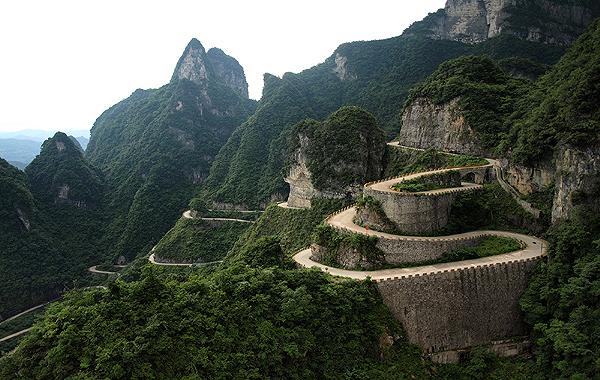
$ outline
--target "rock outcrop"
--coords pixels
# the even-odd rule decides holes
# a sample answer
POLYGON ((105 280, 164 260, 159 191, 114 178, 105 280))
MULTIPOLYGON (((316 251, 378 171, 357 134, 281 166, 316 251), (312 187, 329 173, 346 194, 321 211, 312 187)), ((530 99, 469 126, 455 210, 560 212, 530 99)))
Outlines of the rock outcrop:
POLYGON ((501 162, 505 180, 522 195, 529 195, 536 192, 542 191, 554 182, 555 172, 555 166, 550 162, 540 163, 532 167, 510 162, 504 158, 501 162))
POLYGON ((576 206, 583 206, 585 209, 597 212, 600 212, 600 203, 599 199, 600 191, 600 178, 598 174, 600 171, 600 146, 595 145, 584 149, 565 146, 559 150, 556 159, 556 172, 555 183, 556 189, 552 211, 552 221, 555 222, 569 217, 576 206))
POLYGON ((362 192, 362 183, 379 177, 383 169, 383 154, 385 146, 384 134, 371 114, 357 107, 344 107, 330 115, 324 122, 308 120, 298 124, 294 130, 288 159, 289 169, 285 180, 290 186, 288 207, 310 208, 311 199, 316 197, 337 199, 355 197, 362 192))
POLYGON ((561 46, 570 46, 599 13, 600 9, 599 5, 589 5, 582 2, 572 2, 568 4, 554 0, 448 0, 443 11, 435 14, 431 24, 431 37, 458 41, 468 43, 478 43, 501 34, 509 34, 525 40, 561 46))
POLYGON ((214 75, 216 80, 226 85, 239 95, 247 99, 249 97, 248 92, 248 86, 243 68, 236 59, 225 54, 221 49, 216 48, 212 48, 208 50, 206 57, 211 75, 214 75))
POLYGON ((224 53, 221 49, 213 48, 206 52, 202 44, 195 38, 190 41, 179 60, 172 76, 172 81, 183 80, 188 80, 204 87, 211 81, 222 84, 230 88, 237 94, 247 99, 248 97, 248 86, 243 69, 236 59, 224 53))
POLYGON ((486 153, 479 142, 476 133, 467 123, 458 104, 458 98, 441 105, 437 105, 427 98, 417 98, 405 110, 402 116, 402 127, 398 138, 402 145, 425 149, 431 148, 442 151, 478 155, 485 155, 486 153))

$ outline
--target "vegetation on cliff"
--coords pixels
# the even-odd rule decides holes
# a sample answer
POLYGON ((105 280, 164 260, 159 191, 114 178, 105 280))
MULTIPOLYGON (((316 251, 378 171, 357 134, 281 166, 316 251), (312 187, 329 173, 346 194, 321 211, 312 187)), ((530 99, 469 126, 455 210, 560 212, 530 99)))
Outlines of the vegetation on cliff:
POLYGON ((2 278, 2 287, 0 287, 0 316, 7 317, 30 306, 34 303, 40 303, 56 295, 68 279, 67 262, 65 255, 56 247, 51 235, 44 227, 47 221, 36 206, 33 196, 30 191, 28 181, 24 173, 13 167, 4 160, 0 159, 0 235, 0 278, 2 278))
POLYGON ((405 358, 407 365, 399 373, 425 375, 416 349, 408 347, 402 332, 381 301, 373 285, 367 282, 345 281, 330 282, 325 274, 312 270, 288 270, 283 252, 272 240, 260 239, 245 251, 247 255, 227 269, 206 277, 193 275, 184 280, 147 274, 142 280, 130 283, 117 281, 104 290, 91 291, 68 297, 65 302, 50 307, 44 319, 38 323, 13 354, 0 361, 0 377, 23 378, 175 378, 179 377, 226 378, 333 378, 349 376, 397 357, 405 358))
POLYGON ((598 142, 598 132, 600 128, 600 110, 598 103, 600 92, 598 85, 600 78, 600 20, 596 20, 567 52, 556 65, 537 81, 530 92, 522 98, 515 113, 509 121, 513 127, 503 146, 504 151, 512 153, 512 158, 519 162, 531 164, 551 156, 557 146, 561 144, 571 144, 582 146, 598 142))
POLYGON ((405 109, 411 105, 416 98, 427 98, 438 105, 444 104, 454 99, 458 99, 458 104, 467 124, 476 132, 483 147, 488 150, 494 149, 500 141, 501 135, 508 131, 504 121, 514 112, 515 102, 527 89, 529 81, 512 77, 500 68, 492 59, 482 56, 466 56, 442 63, 431 76, 411 90, 410 94, 405 104, 405 109))
POLYGON ((549 246, 549 257, 547 263, 542 263, 532 279, 528 290, 521 300, 521 305, 527 320, 533 328, 533 339, 535 350, 535 359, 540 372, 545 374, 548 378, 573 379, 595 378, 598 374, 600 358, 600 347, 597 340, 600 335, 600 299, 598 295, 600 288, 600 220, 597 215, 580 210, 572 220, 565 221, 551 228, 548 234, 549 246))
POLYGON ((357 107, 343 107, 332 114, 323 122, 307 120, 296 125, 292 131, 290 140, 288 144, 288 167, 298 164, 296 160, 297 152, 302 152, 306 156, 308 169, 311 174, 311 181, 316 190, 340 192, 352 185, 360 185, 380 177, 382 170, 382 158, 385 147, 385 138, 384 131, 379 128, 373 115, 357 107), (307 147, 303 147, 301 143, 305 138, 307 147))
POLYGON ((393 185, 392 189, 401 192, 424 192, 441 189, 456 187, 460 187, 461 183, 460 172, 453 170, 442 172, 443 173, 436 173, 402 181, 393 185))
POLYGON ((469 166, 476 166, 489 164, 486 159, 467 155, 451 155, 431 149, 422 151, 411 149, 406 149, 387 145, 384 157, 385 166, 383 178, 412 173, 444 168, 449 168, 469 166))
POLYGON ((55 297, 67 287, 76 286, 85 276, 84 270, 91 262, 103 259, 99 240, 102 234, 102 181, 100 173, 86 162, 77 148, 65 134, 59 133, 46 141, 39 156, 28 166, 26 174, 0 159, 0 247, 0 277, 3 281, 0 290, 0 317, 4 318, 29 307, 55 297), (67 185, 70 189, 63 193, 63 198, 59 197, 59 188, 67 185), (75 201, 83 201, 87 206, 83 207, 75 201))
POLYGON ((324 199, 314 198, 311 202, 311 208, 307 209, 292 209, 280 207, 274 204, 269 206, 263 214, 249 230, 243 235, 238 244, 235 245, 238 250, 242 245, 264 237, 274 237, 279 241, 283 250, 287 255, 291 255, 308 246, 311 240, 314 229, 322 222, 327 215, 346 206, 346 201, 342 200, 324 199))
MULTIPOLYGON (((281 78, 265 75, 265 85, 258 109, 247 121, 234 132, 215 160, 203 193, 215 201, 255 208, 266 205, 274 194, 285 198, 286 190, 282 170, 285 160, 285 143, 294 125, 308 118, 319 120, 343 106, 350 105, 359 106, 372 113, 389 137, 397 134, 402 106, 411 88, 429 75, 444 61, 468 54, 481 54, 497 59, 520 57, 544 64, 554 63, 562 54, 563 49, 502 35, 476 45, 426 38, 427 33, 416 26, 408 29, 402 36, 378 41, 361 41, 343 44, 321 64, 297 74, 287 73, 281 78), (338 64, 344 57, 346 64, 338 64)), ((491 129, 497 130, 494 122, 491 129)))
POLYGON ((181 218, 176 223, 174 227, 165 234, 156 246, 154 250, 155 256, 161 259, 172 260, 178 262, 208 262, 220 260, 227 254, 241 235, 250 227, 249 223, 230 221, 210 221, 199 219, 193 219, 181 218))

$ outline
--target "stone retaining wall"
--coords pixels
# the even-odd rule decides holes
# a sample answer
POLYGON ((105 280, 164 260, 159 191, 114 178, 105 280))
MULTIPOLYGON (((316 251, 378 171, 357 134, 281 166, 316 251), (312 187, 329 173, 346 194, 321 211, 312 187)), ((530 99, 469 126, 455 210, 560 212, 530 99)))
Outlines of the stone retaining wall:
MULTIPOLYGON (((449 362, 458 361, 458 352, 475 346, 488 345, 492 342, 509 337, 519 337, 527 334, 527 328, 523 321, 518 302, 526 287, 532 271, 540 258, 533 258, 490 265, 431 273, 422 275, 397 277, 378 280, 377 285, 384 301, 394 315, 403 325, 411 342, 418 345, 434 360, 440 362, 449 362)), ((521 348, 508 345, 506 355, 521 348)))
MULTIPOLYGON (((483 240, 487 235, 482 233, 466 237, 455 238, 433 237, 410 237, 400 236, 392 238, 379 236, 376 247, 384 253, 384 259, 387 264, 395 265, 430 261, 438 259, 446 253, 462 248, 475 246, 483 240)), ((351 258, 356 256, 356 253, 348 250, 347 255, 338 252, 339 262, 350 263, 343 268, 352 269, 356 266, 351 263, 357 264, 351 258)), ((323 252, 319 252, 313 251, 312 259, 318 262, 322 260, 323 252)), ((331 226, 341 233, 350 234, 357 233, 351 230, 335 226, 331 226)))
POLYGON ((447 225, 452 203, 456 197, 457 193, 467 191, 459 188, 434 194, 420 193, 386 192, 375 190, 369 186, 364 189, 364 196, 370 196, 380 202, 383 210, 387 217, 396 225, 399 230, 409 234, 420 234, 427 233, 441 229, 447 225))

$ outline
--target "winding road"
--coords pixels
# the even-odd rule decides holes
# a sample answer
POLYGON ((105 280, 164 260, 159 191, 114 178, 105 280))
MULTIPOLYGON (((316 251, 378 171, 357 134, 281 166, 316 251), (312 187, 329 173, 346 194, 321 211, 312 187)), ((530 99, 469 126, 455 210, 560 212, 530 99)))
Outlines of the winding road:
POLYGON ((31 327, 14 333, 5 337, 1 338, 0 337, 0 342, 8 341, 9 340, 13 338, 17 337, 26 333, 30 331, 32 329, 31 327))
MULTIPOLYGON (((522 199, 520 193, 510 184, 505 180, 500 161, 489 158, 485 158, 489 164, 483 166, 493 166, 496 174, 496 178, 501 187, 512 196, 515 201, 526 211, 532 215, 537 219, 541 214, 541 210, 536 208, 530 203, 522 199)), ((406 146, 402 145, 397 141, 386 144, 397 148, 422 152, 426 150, 425 149, 406 146)), ((459 154, 447 152, 440 152, 440 153, 452 156, 459 156, 459 154)))
MULTIPOLYGON (((363 280, 369 278, 379 281, 400 277, 413 276, 491 265, 519 261, 536 259, 546 254, 547 243, 543 240, 536 237, 505 231, 475 231, 454 235, 430 237, 420 236, 409 236, 395 235, 366 229, 354 223, 357 210, 354 206, 333 214, 326 218, 325 223, 337 229, 352 233, 385 238, 414 241, 434 241, 465 238, 476 236, 498 236, 516 239, 522 243, 523 249, 514 252, 464 261, 421 266, 417 267, 388 269, 369 271, 358 271, 341 269, 328 266, 312 260, 310 248, 301 251, 292 258, 303 267, 316 267, 330 274, 337 276, 363 280)), ((446 172, 453 169, 441 169, 400 176, 379 182, 373 182, 364 186, 382 192, 398 193, 390 187, 399 182, 433 174, 446 172)), ((419 193, 425 195, 431 195, 451 191, 464 191, 479 187, 481 185, 463 183, 461 188, 452 188, 428 191, 419 193)), ((488 159, 489 164, 480 167, 494 166, 499 182, 504 180, 497 174, 500 169, 498 160, 488 159)), ((405 148, 396 142, 389 145, 405 148)), ((410 149, 422 151, 421 149, 406 147, 410 149)))
POLYGON ((253 221, 246 220, 240 219, 231 218, 205 217, 197 218, 193 216, 192 217, 191 210, 188 210, 183 213, 183 218, 190 219, 199 219, 209 221, 229 221, 245 223, 249 223, 251 224, 255 222, 253 221))
MULTIPOLYGON (((195 266, 204 266, 221 263, 224 260, 219 260, 210 262, 194 263, 181 263, 163 262, 157 261, 154 251, 156 247, 155 245, 151 251, 151 253, 148 258, 149 262, 155 265, 166 266, 190 267, 195 266)), ((191 210, 186 210, 182 215, 183 218, 188 219, 198 219, 210 221, 232 221, 234 222, 249 223, 251 224, 255 222, 246 220, 230 218, 197 218, 192 215, 191 210)), ((256 211, 239 211, 242 212, 252 213, 256 211)), ((219 211, 217 210, 211 210, 214 211, 219 211)))

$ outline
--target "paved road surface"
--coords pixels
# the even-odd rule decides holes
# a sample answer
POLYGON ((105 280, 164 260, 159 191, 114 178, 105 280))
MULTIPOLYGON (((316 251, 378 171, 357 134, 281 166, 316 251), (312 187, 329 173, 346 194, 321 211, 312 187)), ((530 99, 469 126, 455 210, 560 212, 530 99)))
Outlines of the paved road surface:
POLYGON ((310 260, 311 249, 305 249, 294 256, 294 260, 304 267, 317 267, 333 275, 358 279, 365 279, 369 277, 375 280, 411 275, 432 273, 445 270, 461 269, 505 262, 539 257, 545 255, 547 243, 543 240, 535 237, 516 233, 501 231, 476 231, 453 235, 430 237, 400 236, 366 229, 353 223, 353 219, 356 212, 356 208, 351 208, 329 218, 326 222, 335 227, 340 227, 360 234, 390 238, 426 241, 430 241, 481 235, 508 237, 524 242, 525 248, 521 250, 505 254, 457 262, 436 264, 417 267, 389 269, 372 271, 355 271, 335 268, 310 260))
POLYGON ((31 330, 31 326, 30 328, 25 329, 12 334, 2 338, 0 338, 0 342, 8 341, 9 340, 13 338, 17 337, 26 333, 30 331, 31 330))
MULTIPOLYGON (((547 244, 544 240, 532 236, 502 231, 475 231, 454 235, 430 237, 416 236, 407 236, 395 235, 366 229, 355 224, 353 220, 356 215, 356 208, 352 207, 329 217, 325 222, 333 227, 343 229, 354 233, 391 239, 396 239, 422 241, 431 241, 452 239, 484 235, 491 236, 498 236, 512 238, 520 241, 525 246, 521 250, 505 254, 457 262, 428 265, 418 267, 389 269, 370 271, 357 271, 334 268, 314 261, 310 259, 311 249, 306 249, 293 256, 296 262, 305 267, 316 267, 333 275, 358 279, 365 279, 369 277, 375 280, 379 280, 403 276, 428 274, 448 270, 456 270, 485 265, 490 265, 513 261, 517 261, 537 258, 545 255, 547 244)), ((440 169, 398 177, 381 182, 366 185, 376 190, 386 192, 395 192, 390 186, 403 180, 416 178, 426 175, 447 171, 452 169, 440 169)), ((445 191, 474 188, 480 185, 463 183, 463 188, 435 190, 421 194, 433 194, 439 191, 445 191)), ((501 168, 499 162, 488 158, 489 164, 485 166, 493 165, 497 171, 501 168)), ((397 142, 388 144, 402 147, 397 142)), ((409 147, 407 148, 422 151, 423 150, 409 147)), ((503 181, 500 175, 498 181, 503 181)))
POLYGON ((191 214, 191 210, 188 210, 183 213, 183 217, 187 219, 198 219, 210 221, 230 221, 246 223, 250 223, 251 224, 255 222, 253 221, 246 220, 231 218, 213 218, 207 217, 197 218, 192 216, 191 214))

